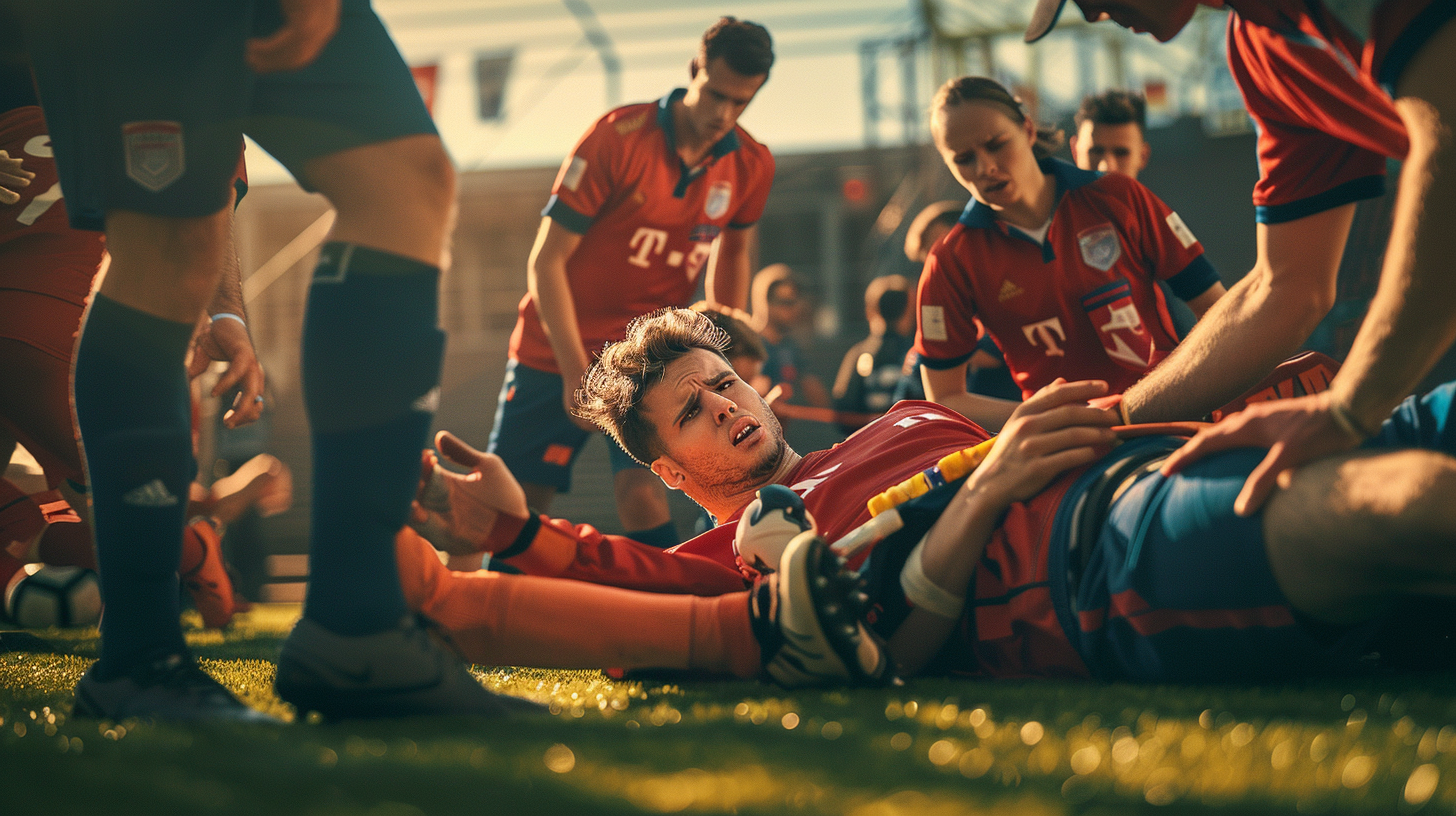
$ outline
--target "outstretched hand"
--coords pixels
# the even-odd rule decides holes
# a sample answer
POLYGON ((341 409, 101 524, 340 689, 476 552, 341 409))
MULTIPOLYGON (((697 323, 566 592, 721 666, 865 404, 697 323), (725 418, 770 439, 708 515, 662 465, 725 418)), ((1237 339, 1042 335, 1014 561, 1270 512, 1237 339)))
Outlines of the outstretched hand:
POLYGON ((210 394, 216 398, 236 386, 240 389, 232 404, 224 414, 224 424, 229 428, 236 428, 253 422, 261 416, 264 408, 263 396, 265 376, 245 325, 238 320, 221 319, 202 326, 194 336, 187 372, 189 379, 200 376, 214 360, 229 364, 210 394))
POLYGON ((1107 383, 1100 381, 1068 382, 1059 377, 1021 404, 1011 415, 991 451, 973 474, 966 486, 993 491, 1004 503, 1029 500, 1043 489, 1056 477, 1069 469, 1091 463, 1111 450, 1117 439, 1110 428, 1122 422, 1117 410, 1091 406, 1087 402, 1106 395, 1107 383))
POLYGON ((1241 516, 1249 516, 1260 509, 1277 487, 1287 486, 1295 468, 1309 461, 1353 448, 1361 441, 1337 421, 1332 413, 1330 391, 1307 396, 1257 403, 1202 431, 1167 459, 1162 468, 1164 475, 1171 475, 1204 456, 1233 448, 1268 447, 1268 453, 1246 480, 1234 504, 1234 511, 1241 516))
POLYGON ((494 527, 502 517, 526 518, 529 514, 524 491, 498 455, 478 451, 447 431, 440 431, 435 438, 436 448, 445 461, 469 469, 464 475, 444 469, 433 452, 423 453, 421 479, 408 525, 438 548, 455 555, 466 555, 483 551, 494 527))

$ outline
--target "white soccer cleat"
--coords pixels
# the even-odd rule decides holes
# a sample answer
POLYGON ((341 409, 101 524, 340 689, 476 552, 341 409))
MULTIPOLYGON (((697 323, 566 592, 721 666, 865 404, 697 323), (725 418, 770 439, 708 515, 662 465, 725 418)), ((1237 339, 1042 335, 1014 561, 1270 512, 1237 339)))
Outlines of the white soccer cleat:
POLYGON ((759 581, 750 597, 754 629, 762 651, 765 675, 785 688, 837 685, 882 685, 894 682, 891 660, 883 641, 863 624, 862 615, 867 602, 859 577, 846 571, 823 540, 809 530, 793 538, 783 552, 777 572, 759 581))
POLYGON ((735 554, 747 565, 762 574, 768 574, 775 570, 789 542, 796 536, 805 531, 816 531, 815 522, 804 506, 802 498, 787 487, 774 484, 758 489, 756 497, 744 510, 736 527, 733 546, 735 554))

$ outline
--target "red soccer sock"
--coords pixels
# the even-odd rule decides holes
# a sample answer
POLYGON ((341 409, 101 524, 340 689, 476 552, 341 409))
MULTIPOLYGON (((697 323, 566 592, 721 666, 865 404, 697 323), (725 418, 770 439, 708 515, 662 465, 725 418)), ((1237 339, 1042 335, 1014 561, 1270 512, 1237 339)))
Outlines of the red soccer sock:
POLYGON ((432 546, 407 529, 396 538, 401 580, 409 606, 443 625, 470 661, 492 665, 516 665, 549 668, 649 668, 694 669, 751 678, 759 672, 759 651, 750 626, 747 592, 711 597, 647 593, 568 580, 487 572, 451 572, 437 559, 432 546))

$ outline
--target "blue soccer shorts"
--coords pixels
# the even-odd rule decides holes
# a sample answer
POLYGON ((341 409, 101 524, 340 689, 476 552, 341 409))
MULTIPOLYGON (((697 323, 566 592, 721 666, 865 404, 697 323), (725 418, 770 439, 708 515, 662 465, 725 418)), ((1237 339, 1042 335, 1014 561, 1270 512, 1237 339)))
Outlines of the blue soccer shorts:
MULTIPOLYGON (((563 383, 560 375, 535 369, 510 359, 498 401, 488 451, 500 456, 514 476, 521 482, 550 486, 562 493, 570 492, 571 470, 583 446, 592 434, 576 425, 567 415, 562 401, 563 383)), ((643 467, 629 456, 615 441, 607 437, 612 473, 643 467)))

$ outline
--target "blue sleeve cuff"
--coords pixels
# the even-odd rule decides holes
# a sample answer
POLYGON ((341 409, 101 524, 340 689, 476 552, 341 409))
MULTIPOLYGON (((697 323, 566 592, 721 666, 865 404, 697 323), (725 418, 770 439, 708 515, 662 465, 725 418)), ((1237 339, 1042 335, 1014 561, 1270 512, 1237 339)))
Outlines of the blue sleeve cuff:
POLYGON ((1373 175, 1352 180, 1317 195, 1284 204, 1255 207, 1257 223, 1275 224, 1293 221, 1351 203, 1381 196, 1385 191, 1385 175, 1373 175))
POLYGON ((566 204, 556 195, 552 195, 542 213, 542 217, 548 217, 560 224, 568 230, 577 234, 585 234, 593 223, 593 219, 576 211, 566 204))
POLYGON ((922 366, 935 370, 944 370, 954 368, 965 363, 970 359, 974 352, 953 358, 945 359, 936 359, 927 357, 923 355, 920 356, 920 362, 922 366))
POLYGON ((1186 303, 1201 295, 1214 285, 1222 282, 1216 270, 1204 255, 1199 255, 1183 270, 1165 281, 1174 294, 1186 303))

